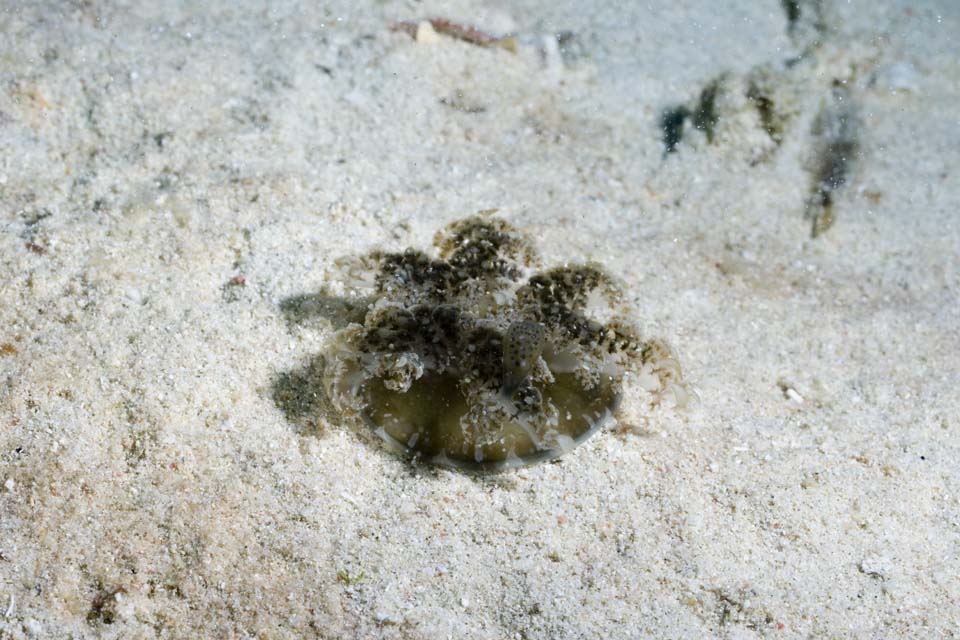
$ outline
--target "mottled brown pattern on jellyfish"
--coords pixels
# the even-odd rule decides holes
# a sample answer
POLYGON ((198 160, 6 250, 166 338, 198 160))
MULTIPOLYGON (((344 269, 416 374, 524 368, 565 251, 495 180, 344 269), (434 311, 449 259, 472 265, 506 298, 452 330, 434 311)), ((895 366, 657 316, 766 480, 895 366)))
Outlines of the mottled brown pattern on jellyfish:
POLYGON ((505 278, 513 281, 519 278, 523 267, 538 263, 538 257, 528 238, 503 220, 496 218, 473 216, 454 223, 437 233, 434 240, 441 258, 447 261, 458 274, 465 278, 505 278))

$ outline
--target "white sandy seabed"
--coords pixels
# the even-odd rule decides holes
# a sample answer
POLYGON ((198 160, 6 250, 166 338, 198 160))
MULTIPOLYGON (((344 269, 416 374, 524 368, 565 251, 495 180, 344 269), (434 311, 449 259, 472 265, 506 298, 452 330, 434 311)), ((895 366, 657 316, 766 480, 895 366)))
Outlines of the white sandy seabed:
POLYGON ((916 2, 764 1, 643 3, 501 2, 250 3, 36 2, 0 4, 0 638, 950 638, 960 636, 960 268, 960 120, 960 7, 952 0, 916 2), (411 464, 337 416, 318 391, 319 355, 337 323, 336 313, 296 313, 297 296, 347 295, 333 262, 377 248, 427 247, 438 227, 490 207, 537 239, 546 264, 597 259, 627 284, 643 331, 673 343, 700 401, 683 410, 625 398, 620 422, 556 462, 484 478, 411 464), (824 138, 816 123, 839 86, 855 119, 855 158, 834 198, 835 224, 815 239, 804 213, 824 138), (422 31, 419 41, 389 23, 439 16, 518 36, 516 52, 422 31), (692 110, 673 153, 665 153, 662 113, 683 104, 692 110), (702 97, 713 86, 716 103, 707 114, 702 97))

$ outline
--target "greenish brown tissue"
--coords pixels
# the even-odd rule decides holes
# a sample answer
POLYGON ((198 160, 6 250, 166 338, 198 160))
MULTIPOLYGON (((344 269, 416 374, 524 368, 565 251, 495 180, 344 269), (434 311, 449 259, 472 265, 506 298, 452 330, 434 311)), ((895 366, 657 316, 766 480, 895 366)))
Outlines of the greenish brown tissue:
POLYGON ((520 320, 511 324, 506 331, 503 343, 503 390, 509 396, 529 378, 533 366, 539 358, 544 346, 546 336, 544 328, 539 322, 528 320, 520 320))
MULTIPOLYGON (((569 265, 536 272, 540 262, 529 238, 500 218, 472 216, 442 229, 435 238, 436 256, 412 248, 398 253, 376 252, 354 263, 372 270, 370 303, 364 321, 349 324, 334 335, 327 350, 325 384, 330 397, 344 413, 362 419, 395 448, 445 466, 488 470, 506 468, 558 456, 580 443, 612 417, 620 401, 624 378, 633 371, 648 387, 656 386, 658 372, 669 368, 654 366, 655 361, 672 358, 670 352, 640 339, 625 311, 619 286, 596 264, 569 265), (604 324, 596 317, 614 317, 604 324)), ((663 384, 679 383, 679 371, 671 366, 663 384)))

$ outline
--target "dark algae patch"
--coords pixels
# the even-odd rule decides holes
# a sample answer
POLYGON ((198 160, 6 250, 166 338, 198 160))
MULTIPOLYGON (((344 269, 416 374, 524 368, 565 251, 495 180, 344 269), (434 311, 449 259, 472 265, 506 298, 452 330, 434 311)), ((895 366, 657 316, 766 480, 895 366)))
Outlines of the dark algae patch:
POLYGON ((714 141, 715 130, 720 118, 717 108, 717 102, 718 94, 721 90, 725 77, 721 76, 708 84, 701 92, 697 103, 691 115, 692 123, 695 129, 703 131, 710 143, 714 141))
POLYGON ((756 110, 762 127, 777 148, 782 144, 790 114, 782 109, 777 103, 775 98, 776 90, 774 76, 768 69, 761 67, 750 75, 746 96, 756 110))
POLYGON ((685 122, 690 115, 690 110, 685 106, 682 105, 666 109, 661 115, 660 125, 664 150, 665 154, 675 152, 679 144, 682 140, 685 122))
POLYGON ((496 470, 552 458, 572 449, 612 418, 622 398, 625 378, 635 376, 648 390, 685 397, 680 368, 670 349, 663 342, 641 339, 630 320, 619 284, 597 264, 570 264, 538 271, 539 258, 528 237, 500 218, 476 215, 454 223, 435 235, 435 254, 413 249, 397 252, 376 252, 354 262, 353 273, 373 281, 365 317, 338 329, 325 352, 324 386, 329 397, 345 415, 364 421, 392 447, 439 465, 469 469, 496 470))
POLYGON ((805 214, 811 225, 811 236, 816 237, 830 228, 834 221, 834 195, 846 184, 852 164, 859 151, 857 132, 858 120, 849 92, 838 82, 833 88, 827 100, 813 123, 812 133, 815 149, 811 167, 812 186, 811 193, 806 205, 805 214))
POLYGON ((660 118, 660 126, 662 133, 662 141, 665 154, 675 152, 684 135, 685 123, 689 120, 693 128, 704 133, 709 143, 713 143, 715 131, 720 118, 717 108, 717 101, 718 95, 722 88, 725 77, 721 76, 707 84, 702 90, 697 100, 691 108, 685 105, 679 105, 671 107, 663 111, 660 118))

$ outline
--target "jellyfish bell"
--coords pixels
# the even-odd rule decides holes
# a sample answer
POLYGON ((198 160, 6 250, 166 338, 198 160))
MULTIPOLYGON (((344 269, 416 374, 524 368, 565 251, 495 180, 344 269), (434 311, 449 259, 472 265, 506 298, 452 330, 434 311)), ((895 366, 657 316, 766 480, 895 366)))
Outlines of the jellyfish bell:
POLYGON ((326 391, 343 413, 358 417, 393 448, 441 466, 484 471, 502 470, 553 458, 568 452, 612 420, 621 400, 624 374, 643 367, 645 354, 661 352, 644 348, 630 324, 620 319, 603 323, 586 312, 599 301, 615 306, 621 298, 615 282, 597 265, 569 265, 527 275, 537 260, 529 239, 503 220, 475 216, 455 223, 437 235, 439 258, 412 249, 400 254, 380 254, 371 262, 380 271, 371 279, 379 284, 363 323, 355 323, 335 333, 327 349, 326 391))

